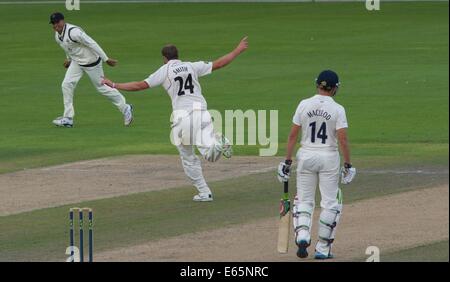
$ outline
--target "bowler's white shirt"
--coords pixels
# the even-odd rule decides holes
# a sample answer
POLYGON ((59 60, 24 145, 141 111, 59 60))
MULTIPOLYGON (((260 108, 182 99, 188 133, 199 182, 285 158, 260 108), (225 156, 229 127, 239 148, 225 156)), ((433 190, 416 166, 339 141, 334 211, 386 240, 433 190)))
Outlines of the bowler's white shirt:
POLYGON ((55 31, 55 39, 58 44, 65 52, 68 58, 80 65, 86 65, 91 64, 97 61, 100 57, 103 62, 107 61, 108 59, 107 55, 97 43, 83 31, 80 27, 67 23, 66 23, 63 30, 61 34, 55 31))
POLYGON ((212 73, 212 62, 205 62, 201 61, 197 62, 183 62, 179 60, 170 60, 147 78, 144 81, 152 88, 162 85, 172 100, 172 106, 173 110, 184 110, 189 112, 193 110, 196 105, 196 109, 207 110, 207 104, 202 94, 202 90, 198 78, 212 73))
POLYGON ((308 150, 321 150, 334 151, 338 150, 337 137, 337 130, 348 127, 346 115, 344 107, 335 102, 331 96, 316 95, 312 97, 301 101, 297 109, 293 118, 293 123, 302 127, 301 147, 308 150))

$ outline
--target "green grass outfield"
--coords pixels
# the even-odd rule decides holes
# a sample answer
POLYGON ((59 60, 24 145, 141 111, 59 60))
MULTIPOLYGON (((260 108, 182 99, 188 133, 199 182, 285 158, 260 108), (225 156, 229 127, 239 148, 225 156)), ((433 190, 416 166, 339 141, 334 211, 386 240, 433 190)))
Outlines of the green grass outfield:
MULTIPOLYGON (((85 76, 80 83, 75 95, 76 127, 68 130, 52 127, 51 120, 62 113, 61 82, 65 74, 61 64, 65 56, 55 42, 48 20, 49 14, 57 9, 65 12, 68 21, 81 26, 114 58, 120 59, 117 68, 104 67, 108 76, 117 81, 142 80, 162 64, 160 47, 169 42, 176 43, 184 60, 211 60, 231 50, 243 35, 249 35, 250 49, 230 66, 202 79, 203 90, 210 108, 222 111, 229 109, 279 110, 279 154, 283 153, 292 115, 300 100, 314 94, 313 80, 321 69, 332 68, 340 74, 343 85, 336 100, 346 106, 350 127, 350 135, 356 162, 359 156, 371 155, 396 159, 412 158, 432 160, 448 153, 448 2, 413 2, 409 3, 383 3, 381 11, 368 12, 362 3, 210 4, 82 4, 81 11, 65 11, 63 4, 35 5, 0 5, 0 108, 0 172, 112 155, 147 153, 177 153, 169 141, 170 100, 161 88, 140 93, 125 93, 127 100, 135 105, 135 122, 132 128, 123 128, 121 114, 104 98, 97 93, 85 76)), ((257 154, 257 146, 235 146, 236 154, 257 154)))
MULTIPOLYGON (((243 35, 249 35, 250 47, 236 62, 201 81, 209 107, 222 111, 229 109, 279 110, 279 155, 283 154, 292 114, 300 100, 314 94, 313 78, 324 68, 332 68, 340 74, 343 85, 336 100, 345 106, 350 125, 350 135, 356 168, 429 168, 441 171, 448 167, 448 87, 448 2, 409 2, 405 3, 383 3, 380 12, 366 12, 363 3, 211 4, 85 4, 79 12, 65 12, 68 21, 83 27, 120 64, 115 68, 105 67, 106 75, 117 81, 142 80, 162 64, 160 47, 168 42, 176 43, 184 60, 211 60, 231 50, 243 35)), ((79 84, 75 97, 76 127, 72 129, 61 129, 51 126, 51 120, 62 113, 61 82, 64 76, 62 65, 64 54, 54 41, 53 33, 48 23, 48 15, 55 10, 65 10, 62 4, 48 5, 0 5, 0 173, 78 160, 125 154, 160 153, 176 154, 176 150, 169 142, 170 101, 162 88, 138 93, 124 93, 129 101, 135 105, 135 122, 131 128, 123 128, 121 115, 105 98, 97 94, 86 76, 79 84)), ((280 187, 272 172, 211 183, 217 199, 213 205, 196 205, 190 201, 192 190, 185 187, 81 203, 96 210, 96 251, 197 231, 212 229, 276 215, 280 187)), ((67 206, 0 217, 0 260, 63 260, 68 237, 67 206)), ((344 193, 346 203, 363 199, 448 183, 448 174, 423 176, 413 174, 406 177, 368 175, 355 181, 344 193)), ((257 155, 258 146, 234 146, 237 155, 257 155)))
POLYGON ((412 261, 427 262, 435 262, 439 261, 444 262, 449 262, 449 240, 445 241, 437 242, 431 244, 425 245, 420 246, 405 250, 398 251, 385 254, 381 254, 380 261, 387 262, 408 262, 412 261))

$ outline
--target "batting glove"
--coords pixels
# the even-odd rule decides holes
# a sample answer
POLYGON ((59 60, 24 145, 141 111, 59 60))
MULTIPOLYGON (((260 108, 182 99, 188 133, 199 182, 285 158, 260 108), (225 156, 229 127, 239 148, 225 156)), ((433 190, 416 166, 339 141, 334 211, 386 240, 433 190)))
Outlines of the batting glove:
POLYGON ((285 160, 285 162, 280 162, 280 163, 278 167, 278 174, 277 176, 279 181, 282 182, 288 182, 290 175, 290 171, 292 163, 292 160, 285 160))
POLYGON ((356 174, 356 170, 352 165, 348 163, 344 163, 344 167, 341 170, 341 183, 343 184, 347 184, 351 183, 354 178, 356 174))

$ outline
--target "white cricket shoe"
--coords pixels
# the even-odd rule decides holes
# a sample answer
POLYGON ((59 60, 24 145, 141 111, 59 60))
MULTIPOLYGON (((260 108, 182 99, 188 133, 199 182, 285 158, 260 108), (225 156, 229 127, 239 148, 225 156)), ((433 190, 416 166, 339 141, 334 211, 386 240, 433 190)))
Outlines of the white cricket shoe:
POLYGON ((70 128, 73 127, 73 118, 67 117, 59 117, 54 120, 51 122, 55 125, 61 127, 66 127, 70 128))
POLYGON ((315 253, 315 257, 313 257, 317 260, 321 260, 332 259, 334 258, 334 255, 330 252, 329 251, 328 255, 321 253, 317 251, 315 253))
POLYGON ((133 120, 133 106, 130 104, 128 104, 126 109, 125 110, 123 116, 124 114, 124 125, 129 127, 133 120))
POLYGON ((213 201, 213 199, 212 194, 208 193, 200 193, 198 194, 193 197, 193 201, 200 202, 206 202, 213 201))

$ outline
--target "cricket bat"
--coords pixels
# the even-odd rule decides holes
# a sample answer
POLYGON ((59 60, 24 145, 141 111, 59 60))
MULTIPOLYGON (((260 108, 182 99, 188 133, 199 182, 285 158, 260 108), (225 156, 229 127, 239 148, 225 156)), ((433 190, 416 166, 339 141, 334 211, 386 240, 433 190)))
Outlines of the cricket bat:
POLYGON ((279 253, 287 253, 288 251, 289 240, 291 221, 291 206, 289 196, 288 186, 288 182, 284 182, 284 192, 282 198, 280 202, 280 215, 279 226, 278 241, 277 248, 279 253))

